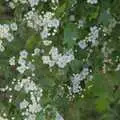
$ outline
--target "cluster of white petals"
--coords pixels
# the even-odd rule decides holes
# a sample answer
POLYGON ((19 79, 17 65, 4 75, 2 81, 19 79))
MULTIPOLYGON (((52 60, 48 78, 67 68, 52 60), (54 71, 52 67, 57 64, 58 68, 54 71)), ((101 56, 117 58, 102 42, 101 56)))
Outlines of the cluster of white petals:
POLYGON ((78 74, 73 74, 72 78, 71 76, 72 86, 72 92, 75 93, 79 93, 82 89, 81 88, 81 84, 80 86, 81 81, 85 80, 89 74, 89 69, 87 68, 83 68, 83 70, 78 74))
POLYGON ((9 24, 0 24, 0 50, 2 53, 5 49, 4 45, 3 45, 5 41, 6 43, 5 39, 6 40, 9 42, 13 41, 14 37, 12 33, 13 32, 17 31, 17 24, 16 23, 13 23, 9 24))
POLYGON ((97 4, 98 2, 98 0, 87 0, 87 3, 93 4, 97 4))
POLYGON ((11 66, 15 66, 16 62, 15 64, 15 56, 14 56, 9 59, 9 63, 11 66))
POLYGON ((9 1, 11 0, 7 0, 5 1, 9 2, 9 6, 13 9, 17 7, 18 4, 23 4, 21 5, 27 4, 32 8, 36 6, 41 2, 47 2, 47 0, 15 0, 9 1))
POLYGON ((30 70, 34 71, 35 68, 31 61, 27 61, 28 52, 25 50, 24 50, 20 52, 20 55, 18 61, 19 66, 16 67, 18 68, 16 68, 19 73, 23 74, 26 70, 30 70))
POLYGON ((15 86, 14 85, 14 90, 20 92, 18 91, 24 90, 25 93, 30 95, 30 99, 29 101, 25 99, 21 102, 20 103, 20 110, 23 112, 21 113, 22 115, 25 119, 26 120, 35 120, 36 118, 36 114, 40 112, 42 109, 41 104, 40 106, 40 102, 42 95, 42 89, 36 85, 36 83, 30 78, 32 77, 26 77, 28 78, 24 78, 20 80, 17 80, 15 86))
POLYGON ((51 66, 52 68, 55 64, 56 65, 60 68, 63 68, 69 63, 73 60, 74 60, 74 56, 72 51, 70 50, 63 55, 60 53, 59 52, 57 48, 56 47, 52 47, 49 53, 49 56, 42 56, 42 59, 44 64, 48 64, 50 68, 51 66))
POLYGON ((90 27, 90 34, 89 32, 88 36, 85 37, 85 39, 79 41, 78 44, 81 49, 85 49, 88 45, 88 42, 90 42, 92 47, 97 46, 99 43, 98 39, 99 35, 100 28, 96 27, 98 26, 92 26, 94 27, 90 27))
POLYGON ((41 14, 39 15, 34 9, 30 11, 26 14, 25 15, 25 21, 27 21, 27 26, 36 30, 36 31, 40 31, 40 34, 42 39, 46 39, 51 35, 55 35, 56 31, 57 33, 57 28, 58 28, 60 23, 58 19, 54 18, 54 13, 50 12, 48 12, 44 13, 44 12, 41 14), (49 31, 53 30, 52 31, 52 32, 49 31))

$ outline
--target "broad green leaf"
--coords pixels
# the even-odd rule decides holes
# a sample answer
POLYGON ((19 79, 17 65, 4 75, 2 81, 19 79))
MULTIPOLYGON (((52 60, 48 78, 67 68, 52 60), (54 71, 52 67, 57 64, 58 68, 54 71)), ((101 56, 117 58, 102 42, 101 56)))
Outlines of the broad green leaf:
POLYGON ((66 25, 65 24, 64 33, 64 44, 66 44, 68 48, 73 48, 76 42, 76 40, 78 37, 78 35, 77 26, 73 24, 69 23, 66 25))
POLYGON ((108 110, 109 106, 109 100, 105 97, 101 97, 97 99, 96 102, 96 107, 97 111, 102 112, 108 110))
POLYGON ((109 21, 113 18, 112 17, 108 10, 103 10, 100 14, 99 19, 99 23, 104 25, 106 26, 111 22, 109 21))
POLYGON ((112 94, 113 88, 111 87, 113 87, 110 82, 112 82, 108 79, 107 78, 106 76, 105 78, 105 74, 98 72, 100 73, 95 73, 93 77, 94 77, 93 80, 93 87, 91 89, 94 95, 97 96, 102 97, 107 96, 111 96, 112 94))
POLYGON ((37 35, 34 35, 30 36, 26 42, 26 43, 25 47, 29 50, 32 50, 37 46, 40 41, 40 37, 37 36, 37 35))
POLYGON ((93 13, 92 11, 89 17, 89 19, 90 21, 97 18, 99 14, 99 11, 100 7, 98 6, 96 10, 95 9, 93 13))
POLYGON ((56 16, 59 17, 63 15, 65 11, 66 7, 66 3, 64 3, 64 4, 57 8, 56 12, 56 16))

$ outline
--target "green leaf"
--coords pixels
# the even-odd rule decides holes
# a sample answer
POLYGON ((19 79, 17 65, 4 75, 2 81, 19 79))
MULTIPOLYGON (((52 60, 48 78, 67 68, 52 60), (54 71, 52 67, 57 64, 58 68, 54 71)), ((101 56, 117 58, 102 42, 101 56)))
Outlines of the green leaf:
POLYGON ((63 15, 65 11, 66 7, 66 3, 64 3, 64 4, 57 8, 56 13, 56 17, 59 17, 63 15))
POLYGON ((109 107, 109 100, 105 97, 100 97, 100 98, 96 100, 96 107, 97 111, 101 112, 106 111, 109 107))
POLYGON ((80 66, 82 66, 82 62, 79 60, 75 59, 75 60, 71 62, 70 66, 71 66, 72 71, 74 71, 74 73, 79 73, 80 71, 80 66))
POLYGON ((45 116, 43 112, 41 112, 37 114, 36 120, 45 120, 45 116))
POLYGON ((29 50, 35 49, 33 48, 36 47, 38 44, 40 40, 40 37, 36 36, 38 35, 33 35, 31 36, 30 36, 26 42, 26 43, 25 47, 29 50))
POLYGON ((104 25, 106 26, 111 22, 109 21, 113 18, 112 17, 108 10, 104 10, 100 13, 99 22, 99 23, 104 25))
POLYGON ((97 10, 93 10, 95 11, 91 13, 89 17, 89 19, 90 21, 97 18, 98 16, 100 7, 99 6, 95 9, 97 10))
POLYGON ((111 87, 113 87, 110 80, 107 78, 105 74, 98 72, 100 73, 96 73, 94 74, 93 83, 93 87, 91 89, 92 93, 93 91, 94 96, 104 97, 105 96, 111 96, 112 94, 111 95, 113 88, 111 87))
POLYGON ((67 24, 64 29, 64 44, 66 44, 68 48, 73 48, 76 42, 77 37, 78 39, 78 35, 77 26, 76 25, 69 23, 71 24, 67 24))

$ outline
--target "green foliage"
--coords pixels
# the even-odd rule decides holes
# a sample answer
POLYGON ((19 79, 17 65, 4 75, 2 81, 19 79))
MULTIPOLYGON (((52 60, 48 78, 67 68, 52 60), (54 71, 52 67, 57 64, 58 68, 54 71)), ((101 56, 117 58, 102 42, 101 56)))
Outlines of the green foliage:
POLYGON ((69 23, 65 26, 64 31, 64 44, 66 44, 68 48, 73 48, 74 44, 75 46, 76 40, 78 38, 77 27, 76 25, 70 23, 69 25, 69 23))
MULTIPOLYGON (((99 0, 98 4, 93 5, 86 2, 88 0, 60 0, 57 8, 49 1, 46 3, 39 4, 36 8, 38 13, 42 13, 48 10, 54 12, 55 17, 60 20, 60 25, 56 34, 52 36, 50 36, 45 40, 52 40, 52 45, 48 46, 43 45, 44 40, 40 36, 41 29, 37 31, 29 28, 26 23, 23 19, 25 13, 32 9, 27 5, 19 5, 18 3, 16 8, 12 10, 5 2, 1 0, 0 3, 0 24, 9 24, 15 21, 18 25, 18 29, 17 32, 13 32, 14 36, 14 40, 8 43, 3 38, 5 49, 4 53, 0 52, 0 88, 11 85, 13 78, 21 79, 33 74, 31 69, 23 74, 19 74, 16 68, 19 64, 11 66, 9 64, 9 58, 14 56, 18 59, 21 50, 25 49, 29 52, 29 56, 27 60, 32 62, 36 68, 34 72, 36 76, 33 76, 35 82, 39 87, 43 89, 43 95, 41 99, 41 104, 44 110, 37 114, 36 120, 56 120, 56 110, 63 116, 64 120, 120 120, 120 71, 115 70, 120 61, 120 9, 120 0, 99 0), (63 53, 68 50, 73 50, 75 59, 62 69, 57 66, 50 67, 42 62, 41 57, 44 55, 49 55, 49 51, 52 46, 56 46, 59 50, 59 52, 63 53), (80 73, 84 67, 89 68, 92 72, 89 74, 94 78, 90 81, 89 77, 82 80, 82 91, 77 94, 70 93, 68 87, 72 89, 72 85, 71 78, 74 74, 80 73), (84 40, 89 35, 90 31, 90 27, 95 25, 101 28, 100 31, 98 41, 99 44, 96 46, 92 46, 90 42, 86 41, 88 46, 84 49, 80 49, 78 42, 84 40), (45 52, 40 52, 40 56, 30 56, 33 52, 35 48, 39 48, 45 52), (78 25, 79 20, 83 20, 83 26, 78 29, 78 25), (103 70, 104 64, 106 68, 106 71, 103 70), (71 16, 74 16, 73 20, 70 20, 71 16), (105 44, 107 46, 104 48, 105 44), (103 31, 106 30, 107 32, 103 31)), ((22 91, 18 93, 13 90, 14 97, 14 101, 11 103, 8 102, 10 91, 4 92, 5 93, 0 92, 0 117, 5 111, 9 120, 13 115, 17 118, 14 120, 22 120, 21 112, 18 105, 25 97, 29 102, 29 94, 27 95, 22 91)), ((52 34, 52 28, 49 33, 52 34)))

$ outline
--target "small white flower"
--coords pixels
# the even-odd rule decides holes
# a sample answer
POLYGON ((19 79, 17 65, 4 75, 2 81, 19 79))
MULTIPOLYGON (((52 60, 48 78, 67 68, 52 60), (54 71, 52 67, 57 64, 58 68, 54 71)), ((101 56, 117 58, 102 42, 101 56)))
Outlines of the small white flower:
POLYGON ((22 75, 26 70, 28 68, 24 65, 17 67, 18 73, 19 71, 22 75))
POLYGON ((83 40, 81 40, 78 44, 81 49, 85 49, 87 46, 86 42, 83 40))
POLYGON ((27 0, 19 0, 20 3, 23 4, 27 3, 27 0))
POLYGON ((53 67, 55 65, 55 61, 50 60, 49 63, 49 67, 53 67))
POLYGON ((48 29, 46 27, 41 33, 41 37, 42 39, 46 39, 49 35, 48 29))
POLYGON ((53 19, 52 22, 52 27, 58 28, 60 23, 59 20, 55 19, 53 19))
POLYGON ((23 65, 27 64, 26 63, 26 60, 21 57, 19 57, 18 62, 18 64, 23 65))
POLYGON ((46 46, 49 46, 52 42, 53 41, 47 40, 43 40, 43 44, 46 46))
POLYGON ((27 58, 28 54, 29 53, 25 50, 24 50, 20 52, 20 57, 25 58, 27 58))
POLYGON ((9 5, 11 9, 14 9, 15 8, 15 4, 13 2, 9 2, 9 5))
POLYGON ((14 38, 14 36, 10 33, 8 33, 6 37, 6 39, 9 41, 7 42, 12 42, 14 38))
POLYGON ((17 31, 17 27, 18 28, 16 23, 12 23, 10 26, 12 31, 17 31))
POLYGON ((43 64, 48 64, 50 61, 50 57, 48 56, 42 56, 43 64))
POLYGON ((79 20, 78 23, 78 28, 83 28, 85 21, 83 20, 79 20))
POLYGON ((20 109, 25 109, 29 104, 29 102, 24 99, 20 104, 20 109))
POLYGON ((9 64, 12 65, 10 66, 15 65, 15 56, 11 57, 9 60, 9 64))
POLYGON ((35 48, 34 50, 34 54, 37 55, 41 54, 40 53, 40 49, 39 48, 35 48))
POLYGON ((28 0, 31 6, 32 7, 36 6, 37 4, 38 6, 39 0, 28 0))
POLYGON ((57 61, 60 56, 58 52, 58 49, 54 47, 52 47, 49 53, 54 61, 57 61))
POLYGON ((5 49, 3 45, 0 45, 0 50, 2 53, 5 49))
POLYGON ((98 2, 98 0, 87 0, 87 3, 93 4, 97 4, 98 2))
POLYGON ((57 64, 59 68, 64 68, 66 65, 66 61, 64 56, 61 56, 56 63, 57 64))

